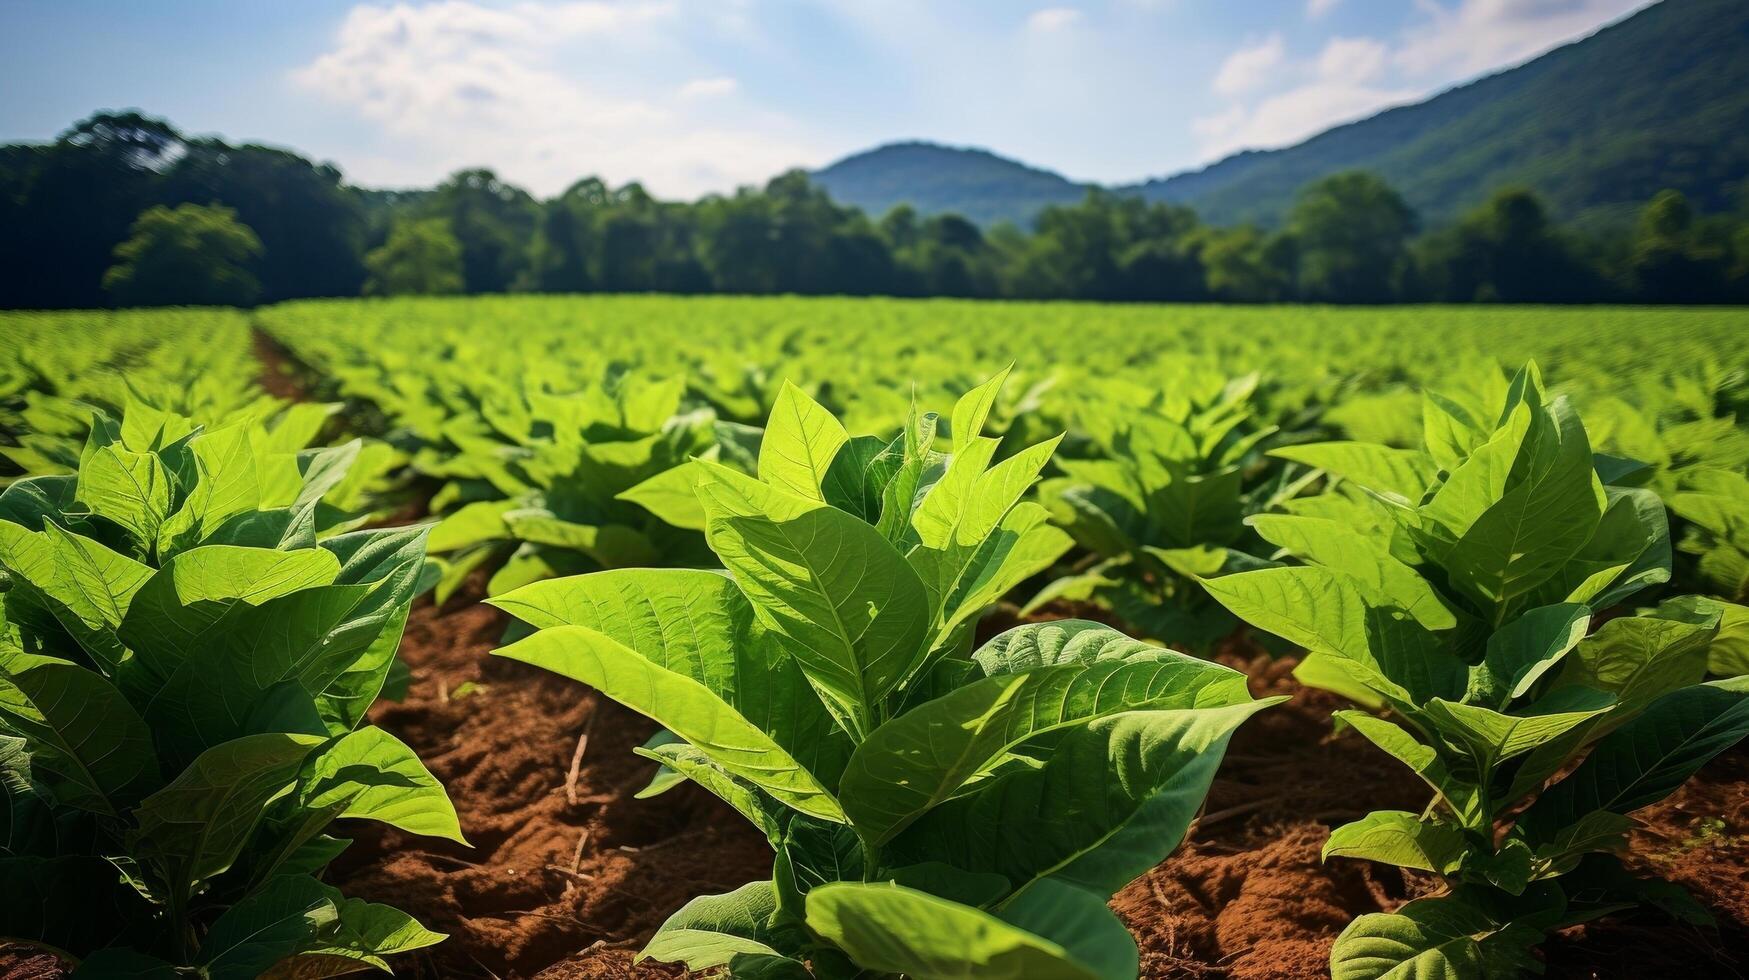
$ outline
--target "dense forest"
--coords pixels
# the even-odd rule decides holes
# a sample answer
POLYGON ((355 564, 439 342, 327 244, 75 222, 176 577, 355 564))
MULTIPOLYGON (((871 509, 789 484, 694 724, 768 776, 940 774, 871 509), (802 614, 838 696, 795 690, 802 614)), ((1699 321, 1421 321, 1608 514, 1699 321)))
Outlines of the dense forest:
POLYGON ((1003 223, 986 230, 958 215, 921 216, 904 205, 877 217, 837 204, 803 172, 783 173, 764 186, 688 203, 657 200, 635 183, 616 188, 589 177, 544 202, 486 170, 463 170, 429 191, 370 191, 348 186, 338 169, 282 149, 185 136, 166 122, 136 113, 103 113, 80 122, 49 144, 0 148, 0 307, 33 308, 272 302, 299 297, 425 293, 569 292, 770 293, 1256 302, 1749 302, 1749 204, 1703 214, 1674 190, 1655 193, 1628 226, 1585 233, 1552 222, 1545 204, 1529 191, 1506 189, 1458 220, 1427 228, 1394 188, 1366 171, 1339 172, 1303 186, 1281 228, 1210 226, 1188 208, 1092 190, 1079 203, 1048 207, 1027 230, 1003 223))

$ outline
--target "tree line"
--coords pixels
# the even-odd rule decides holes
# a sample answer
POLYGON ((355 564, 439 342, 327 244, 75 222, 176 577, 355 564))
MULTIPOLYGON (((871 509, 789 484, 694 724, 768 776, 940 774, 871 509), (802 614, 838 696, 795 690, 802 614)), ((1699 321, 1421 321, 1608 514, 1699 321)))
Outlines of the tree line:
POLYGON ((1209 226, 1189 208, 1094 191, 1078 204, 1046 208, 1028 231, 1006 223, 986 230, 955 214, 924 216, 903 205, 876 219, 836 203, 801 170, 780 175, 764 186, 689 202, 659 201, 635 183, 616 188, 589 177, 544 202, 484 169, 463 170, 430 190, 375 191, 349 187, 338 170, 286 150, 183 135, 166 122, 135 113, 102 113, 76 124, 51 144, 0 146, 0 304, 14 309, 206 303, 240 305, 316 296, 546 292, 774 293, 1157 301, 1384 303, 1388 302, 1749 303, 1749 205, 1729 214, 1698 214, 1677 192, 1661 192, 1621 226, 1583 231, 1557 225, 1534 192, 1509 188, 1449 226, 1424 229, 1399 194, 1371 173, 1339 173, 1306 186, 1282 228, 1209 226))

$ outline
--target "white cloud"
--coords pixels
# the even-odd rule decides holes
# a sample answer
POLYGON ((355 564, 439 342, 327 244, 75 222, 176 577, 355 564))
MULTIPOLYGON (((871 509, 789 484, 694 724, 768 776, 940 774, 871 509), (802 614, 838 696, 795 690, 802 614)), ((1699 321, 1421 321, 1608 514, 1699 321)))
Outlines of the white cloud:
POLYGON ((1329 81, 1364 82, 1372 80, 1382 73, 1386 65, 1388 49, 1384 43, 1370 38, 1352 38, 1336 37, 1328 41, 1317 59, 1317 75, 1320 80, 1329 81))
POLYGON ((1294 79, 1296 84, 1261 99, 1253 107, 1237 103, 1218 113, 1193 119, 1192 126, 1205 159, 1215 159, 1241 149, 1280 147, 1295 144, 1331 126, 1360 118, 1388 106, 1413 100, 1419 92, 1385 84, 1379 80, 1389 64, 1389 47, 1374 38, 1331 38, 1311 62, 1285 64, 1278 74, 1294 79))
MULTIPOLYGON (((1522 62, 1647 5, 1650 0, 1414 0, 1421 16, 1390 43, 1376 38, 1330 37, 1314 57, 1297 58, 1286 53, 1280 36, 1242 47, 1230 54, 1214 78, 1212 89, 1230 100, 1226 107, 1193 119, 1190 127, 1205 161, 1242 149, 1287 147, 1334 125, 1363 118, 1391 106, 1415 102, 1454 82, 1522 62)), ((1316 18, 1331 11, 1341 0, 1307 0, 1306 16, 1316 18)))
POLYGON ((427 5, 361 3, 346 15, 329 50, 293 73, 294 84, 351 110, 379 128, 379 145, 348 168, 358 182, 402 185, 432 182, 463 166, 484 165, 539 194, 554 194, 582 175, 597 174, 615 183, 639 179, 658 194, 685 197, 764 180, 787 167, 821 163, 823 154, 796 135, 790 120, 752 105, 726 114, 723 103, 700 97, 734 94, 735 79, 699 72, 696 81, 675 88, 671 67, 695 59, 674 45, 679 12, 675 0, 524 0, 503 7, 467 0, 448 0, 427 5), (667 77, 607 76, 594 82, 574 67, 617 57, 670 67, 667 77))
POLYGON ((714 77, 697 79, 689 82, 679 88, 678 95, 684 99, 717 98, 735 94, 739 90, 738 82, 733 77, 714 77))
POLYGON ((1081 11, 1071 7, 1053 7, 1037 10, 1028 17, 1026 22, 1028 30, 1039 33, 1049 33, 1065 29, 1077 23, 1081 18, 1081 11))
POLYGON ((1448 80, 1494 70, 1529 59, 1649 4, 1650 0, 1458 0, 1455 4, 1426 0, 1418 0, 1429 20, 1409 32, 1394 57, 1401 68, 1411 74, 1448 80))
POLYGON ((1273 74, 1280 68, 1285 59, 1285 44, 1279 33, 1259 43, 1238 49, 1227 57, 1216 74, 1211 86, 1216 93, 1229 96, 1237 96, 1265 87, 1273 74))

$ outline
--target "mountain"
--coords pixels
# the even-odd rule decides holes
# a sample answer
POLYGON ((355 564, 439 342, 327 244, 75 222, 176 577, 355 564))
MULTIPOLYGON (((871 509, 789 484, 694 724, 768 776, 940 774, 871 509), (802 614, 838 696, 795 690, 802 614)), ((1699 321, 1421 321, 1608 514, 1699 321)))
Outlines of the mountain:
POLYGON ((1034 168, 980 149, 958 148, 923 142, 893 143, 847 157, 811 175, 838 202, 857 206, 877 219, 894 206, 908 203, 923 214, 954 212, 986 226, 1005 220, 1026 223, 1047 205, 1077 202, 1087 189, 1054 172, 1034 168))
MULTIPOLYGON (((1749 198, 1749 0, 1666 0, 1522 65, 1412 104, 1331 129, 1287 149, 1242 152, 1194 172, 1112 189, 1154 200, 1191 205, 1207 222, 1280 224, 1301 187, 1323 176, 1353 168, 1376 172, 1398 189, 1428 224, 1440 224, 1475 206, 1503 186, 1529 186, 1547 201, 1556 217, 1589 225, 1623 222, 1661 188, 1681 189, 1700 210, 1725 210, 1749 198)), ((1076 200, 1085 189, 1054 174, 982 152, 906 143, 854 156, 817 174, 834 195, 878 214, 893 203, 908 200, 921 211, 957 211, 984 223, 995 217, 1025 220, 1047 204, 1076 200)))

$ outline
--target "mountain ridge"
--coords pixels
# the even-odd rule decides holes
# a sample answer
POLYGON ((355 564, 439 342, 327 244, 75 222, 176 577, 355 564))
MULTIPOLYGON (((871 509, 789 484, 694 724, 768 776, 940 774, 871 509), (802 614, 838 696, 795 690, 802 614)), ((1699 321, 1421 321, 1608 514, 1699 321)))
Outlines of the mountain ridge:
MULTIPOLYGON (((1528 186, 1544 197, 1557 217, 1589 224, 1618 223, 1666 185, 1684 191, 1705 211, 1728 208, 1749 191, 1749 6, 1739 0, 1663 0, 1518 65, 1489 74, 1420 100, 1333 127, 1286 148, 1241 151, 1199 169, 1107 188, 1112 192, 1191 206, 1210 223, 1280 225, 1301 186, 1347 168, 1372 170, 1396 187, 1429 224, 1447 222, 1505 186, 1528 186)), ((909 141, 863 150, 813 175, 837 199, 879 216, 896 203, 911 203, 920 213, 958 212, 986 226, 1002 219, 1025 225, 1046 205, 1074 202, 1092 186, 991 152, 909 141), (914 151, 919 145, 934 151, 925 159, 914 151)))

